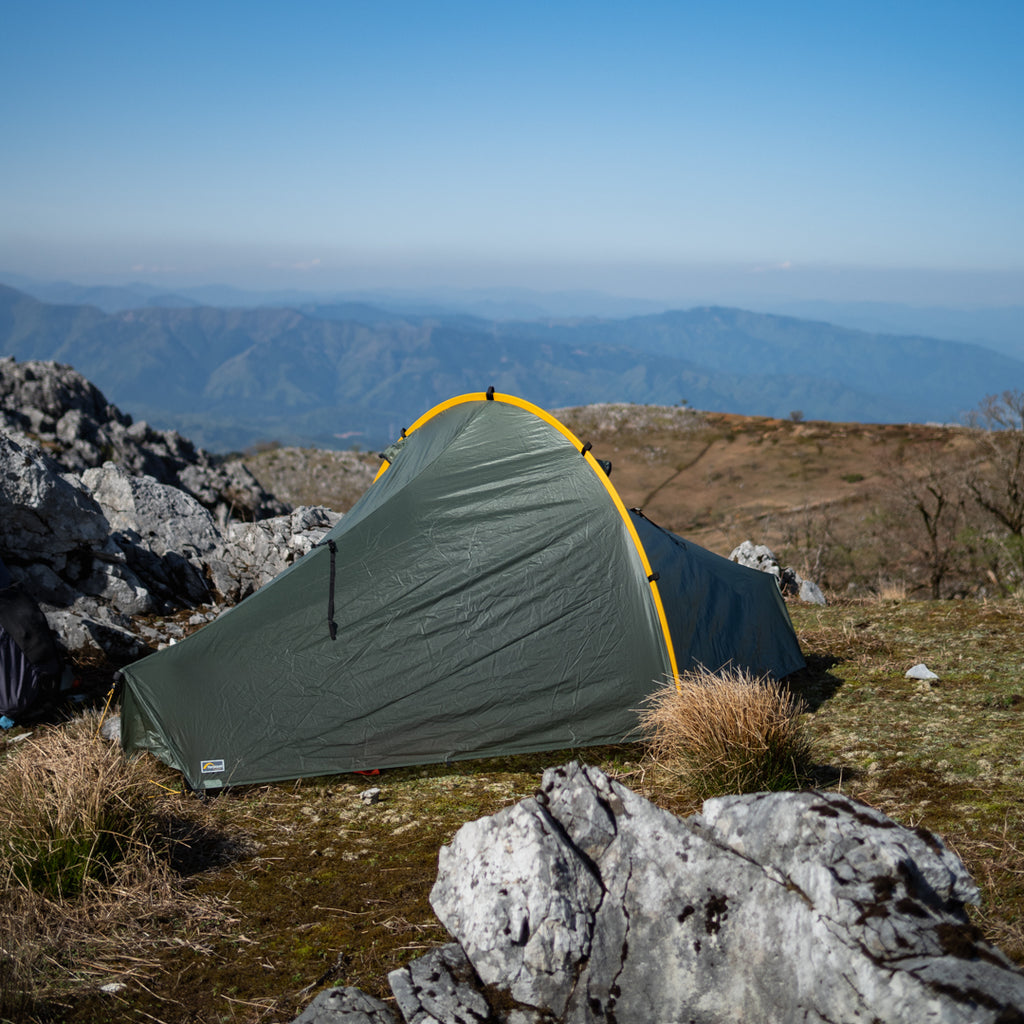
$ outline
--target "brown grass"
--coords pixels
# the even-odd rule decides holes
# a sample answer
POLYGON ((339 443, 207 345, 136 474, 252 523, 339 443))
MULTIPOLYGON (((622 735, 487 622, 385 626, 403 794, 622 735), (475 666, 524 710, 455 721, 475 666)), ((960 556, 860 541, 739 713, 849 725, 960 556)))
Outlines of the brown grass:
POLYGON ((727 794, 795 789, 808 782, 811 747, 801 716, 804 704, 769 680, 758 678, 743 670, 724 670, 716 674, 703 669, 686 673, 654 693, 640 713, 640 723, 653 759, 676 776, 700 798, 727 794))
POLYGON ((106 882, 118 871, 154 868, 152 845, 155 829, 150 797, 152 789, 143 762, 127 760, 116 746, 96 736, 98 717, 91 715, 72 722, 65 728, 47 729, 17 746, 0 765, 0 844, 5 850, 3 888, 19 887, 55 900, 77 896, 89 879, 106 882))
POLYGON ((47 995, 89 978, 104 981, 131 977, 156 965, 146 930, 149 922, 176 919, 186 937, 203 922, 220 918, 213 901, 186 900, 169 863, 198 831, 178 809, 168 816, 164 791, 150 779, 155 765, 148 759, 127 760, 116 745, 98 737, 99 715, 91 713, 62 725, 44 728, 6 752, 0 763, 0 893, 5 909, 0 921, 0 1020, 29 1019, 30 1013, 48 1017, 47 995))

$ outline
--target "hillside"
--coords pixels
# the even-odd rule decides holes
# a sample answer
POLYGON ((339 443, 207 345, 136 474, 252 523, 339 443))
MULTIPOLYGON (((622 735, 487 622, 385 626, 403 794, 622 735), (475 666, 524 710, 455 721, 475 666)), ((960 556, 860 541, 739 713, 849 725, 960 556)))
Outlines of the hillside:
POLYGON ((160 427, 175 427, 212 451, 240 450, 261 441, 335 448, 382 446, 419 414, 453 394, 494 386, 548 408, 616 401, 670 406, 681 403, 712 411, 783 418, 798 410, 807 419, 871 422, 956 420, 988 394, 1024 382, 1024 362, 969 344, 860 332, 792 318, 710 308, 626 318, 550 321, 492 321, 458 314, 416 315, 380 310, 354 303, 297 308, 143 308, 108 315, 91 306, 50 305, 0 285, 0 348, 18 359, 52 359, 71 364, 101 388, 116 404, 160 427))

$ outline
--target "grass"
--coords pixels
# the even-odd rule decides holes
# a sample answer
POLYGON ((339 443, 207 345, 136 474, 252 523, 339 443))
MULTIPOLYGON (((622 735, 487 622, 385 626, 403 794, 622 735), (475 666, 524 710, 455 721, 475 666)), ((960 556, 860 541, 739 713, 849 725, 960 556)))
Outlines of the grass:
POLYGON ((149 803, 148 765, 126 760, 115 747, 95 736, 99 720, 92 716, 76 719, 63 729, 48 729, 20 744, 0 765, 0 843, 5 853, 6 887, 18 886, 54 901, 77 897, 89 881, 107 883, 129 863, 134 867, 152 861, 156 829, 149 803))
POLYGON ((8 747, 0 763, 0 892, 5 910, 0 920, 0 1020, 50 1019, 56 1008, 48 998, 67 983, 82 984, 95 977, 130 977, 155 963, 140 954, 139 933, 156 922, 175 921, 187 931, 200 916, 220 920, 210 902, 185 899, 176 865, 185 862, 182 853, 203 829, 186 808, 171 807, 152 781, 154 765, 143 759, 127 760, 115 745, 99 737, 99 714, 91 712, 60 725, 44 727, 8 747))
POLYGON ((654 693, 640 713, 640 726, 654 760, 702 799, 719 795, 798 789, 810 781, 811 745, 801 714, 803 702, 769 679, 761 679, 741 670, 726 670, 716 673, 700 669, 686 673, 654 693))
MULTIPOLYGON (((91 1024, 116 1020, 253 1024, 290 1021, 328 983, 351 984, 388 999, 387 973, 448 939, 427 902, 441 846, 465 823, 533 794, 545 767, 575 758, 597 765, 636 791, 681 816, 700 810, 701 793, 649 756, 641 743, 388 771, 373 779, 347 775, 231 790, 203 804, 144 781, 137 808, 156 828, 149 868, 129 857, 111 867, 107 882, 87 878, 79 895, 57 900, 10 887, 5 894, 0 984, 7 997, 11 1020, 91 1024), (372 784, 383 790, 379 804, 364 805, 357 795, 372 784), (114 980, 127 985, 118 995, 103 995, 98 986, 114 980)), ((982 906, 970 913, 987 937, 1024 965, 1024 750, 1020 741, 1024 696, 1024 608, 1018 601, 915 602, 889 598, 835 601, 830 607, 789 606, 809 667, 787 680, 793 695, 805 704, 799 719, 813 747, 814 785, 860 798, 904 825, 936 831, 961 857, 982 889, 982 906), (931 684, 905 678, 906 669, 922 660, 941 677, 931 684)), ((173 786, 174 776, 150 760, 141 761, 148 778, 173 786)), ((81 731, 81 743, 91 743, 91 725, 81 731)))

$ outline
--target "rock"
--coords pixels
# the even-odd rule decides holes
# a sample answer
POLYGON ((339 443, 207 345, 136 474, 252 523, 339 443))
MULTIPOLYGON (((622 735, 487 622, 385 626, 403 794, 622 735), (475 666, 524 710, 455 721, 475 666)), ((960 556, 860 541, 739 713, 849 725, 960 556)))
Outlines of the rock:
POLYGON ((755 545, 747 539, 734 549, 729 556, 730 560, 747 567, 771 574, 777 579, 781 592, 786 596, 796 596, 803 602, 825 605, 826 600, 821 590, 816 583, 804 579, 791 567, 781 568, 772 550, 764 545, 755 545))
POLYGON ((222 538, 211 514, 198 500, 181 489, 162 483, 149 476, 131 474, 121 466, 106 461, 101 467, 86 470, 81 477, 83 483, 103 510, 112 531, 127 538, 132 545, 140 545, 158 556, 173 552, 189 556, 210 554, 221 542, 222 538))
POLYGON ((745 540, 730 553, 730 560, 750 568, 769 573, 781 580, 781 568, 772 550, 764 545, 755 545, 751 540, 745 540))
POLYGON ((389 973, 388 980, 406 1024, 488 1024, 493 1018, 479 979, 459 944, 449 944, 433 951, 404 967, 389 973))
POLYGON ((359 798, 363 804, 370 805, 379 803, 381 791, 379 787, 374 787, 363 791, 359 794, 359 798))
POLYGON ((82 480, 102 509, 113 532, 112 539, 124 554, 127 563, 162 602, 161 611, 168 613, 183 604, 192 605, 208 601, 211 595, 205 580, 206 562, 224 541, 211 513, 190 494, 147 476, 134 476, 109 461, 101 467, 85 470, 82 480))
POLYGON ((400 1024, 399 1019, 385 1003, 352 987, 337 987, 319 993, 300 1015, 291 1024, 400 1024))
POLYGON ((786 1021, 972 1022, 1024 1020, 1024 974, 985 941, 967 919, 964 903, 977 901, 977 889, 960 861, 933 834, 901 828, 877 811, 840 795, 807 792, 709 799, 700 814, 681 821, 593 769, 573 764, 546 772, 538 796, 463 827, 442 854, 431 903, 491 993, 558 1022, 786 1021))
POLYGON ((32 442, 0 432, 0 558, 42 607, 53 630, 70 651, 97 647, 116 658, 136 658, 148 642, 132 619, 155 612, 167 615, 182 608, 208 604, 212 598, 210 583, 225 602, 234 603, 266 583, 316 544, 341 516, 323 508, 300 508, 286 515, 251 523, 232 523, 222 531, 211 512, 189 493, 146 475, 133 474, 112 462, 84 470, 81 478, 64 472, 32 442))
POLYGON ((798 594, 800 600, 805 603, 810 603, 825 606, 827 602, 822 592, 815 582, 808 580, 802 580, 799 587, 798 594))
POLYGON ((313 547, 341 518, 340 514, 320 506, 301 507, 286 515, 251 523, 237 523, 231 525, 218 548, 206 561, 206 568, 216 588, 227 601, 236 602, 263 586, 313 547))
MULTIPOLYGON (((290 510, 264 491, 242 462, 218 462, 173 431, 158 432, 121 414, 95 387, 70 368, 56 363, 20 362, 4 356, 0 360, 0 559, 42 608, 53 631, 69 651, 99 650, 121 664, 183 632, 172 621, 152 624, 139 617, 211 605, 214 599, 232 605, 268 582, 316 544, 341 516, 323 507, 290 510)), ((206 611, 192 626, 216 616, 206 611)))
POLYGON ((929 669, 924 663, 918 663, 906 671, 905 678, 909 678, 926 681, 934 681, 939 679, 940 677, 929 669))
POLYGON ((121 717, 119 713, 108 716, 103 720, 99 730, 99 735, 104 739, 116 743, 120 741, 120 737, 121 717))
POLYGON ((0 547, 9 568, 41 561, 64 568, 82 552, 106 545, 109 527, 99 506, 75 478, 62 476, 59 468, 35 446, 20 444, 7 434, 0 432, 0 547))
POLYGON ((97 388, 69 366, 52 362, 30 361, 18 363, 10 356, 0 358, 0 429, 22 434, 47 447, 52 458, 66 470, 76 474, 112 461, 131 474, 150 476, 158 482, 186 490, 225 524, 230 518, 255 519, 285 514, 289 506, 267 493, 240 461, 221 462, 174 431, 157 431, 144 422, 135 423, 107 400, 97 388))

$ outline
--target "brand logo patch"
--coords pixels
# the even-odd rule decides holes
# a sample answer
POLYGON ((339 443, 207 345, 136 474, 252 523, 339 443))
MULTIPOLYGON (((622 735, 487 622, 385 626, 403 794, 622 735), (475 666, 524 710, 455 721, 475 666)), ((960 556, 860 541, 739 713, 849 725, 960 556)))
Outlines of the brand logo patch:
POLYGON ((208 760, 201 762, 201 774, 216 774, 223 773, 225 768, 225 761, 222 759, 208 760))

